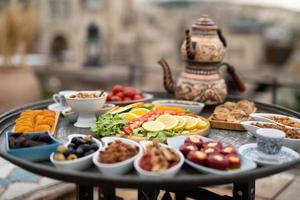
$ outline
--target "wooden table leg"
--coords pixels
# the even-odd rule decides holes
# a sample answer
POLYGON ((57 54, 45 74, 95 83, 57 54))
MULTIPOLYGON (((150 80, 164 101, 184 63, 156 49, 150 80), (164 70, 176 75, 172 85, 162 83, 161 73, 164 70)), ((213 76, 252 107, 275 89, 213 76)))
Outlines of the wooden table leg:
POLYGON ((233 190, 233 198, 237 200, 254 200, 255 198, 255 180, 249 180, 248 182, 238 183, 234 183, 233 190))
POLYGON ((138 199, 141 200, 156 200, 159 194, 160 190, 153 189, 155 190, 150 190, 138 189, 138 199))
POLYGON ((76 200, 93 200, 93 187, 82 185, 77 184, 76 187, 76 200))

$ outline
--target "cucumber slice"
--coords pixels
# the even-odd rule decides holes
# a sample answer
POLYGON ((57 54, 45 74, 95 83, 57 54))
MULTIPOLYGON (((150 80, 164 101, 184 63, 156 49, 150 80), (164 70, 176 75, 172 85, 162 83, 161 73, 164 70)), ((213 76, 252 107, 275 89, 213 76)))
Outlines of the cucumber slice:
POLYGON ((121 107, 117 109, 110 112, 110 114, 119 114, 120 113, 130 111, 128 110, 132 109, 132 105, 126 105, 128 106, 121 107))

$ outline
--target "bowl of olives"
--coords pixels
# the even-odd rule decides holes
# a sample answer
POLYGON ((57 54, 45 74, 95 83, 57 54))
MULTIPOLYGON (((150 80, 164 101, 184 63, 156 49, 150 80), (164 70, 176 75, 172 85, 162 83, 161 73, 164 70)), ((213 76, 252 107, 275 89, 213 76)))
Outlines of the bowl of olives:
POLYGON ((58 146, 55 152, 52 153, 50 157, 51 162, 58 168, 62 168, 76 170, 83 170, 89 168, 92 164, 92 158, 93 156, 102 146, 101 142, 96 139, 90 135, 74 134, 68 136, 69 141, 66 144, 58 146))
POLYGON ((28 160, 33 161, 40 161, 49 160, 50 155, 61 143, 50 135, 48 131, 45 131, 33 133, 16 133, 11 131, 7 131, 9 132, 6 132, 5 146, 7 153, 8 153, 17 157, 28 160))

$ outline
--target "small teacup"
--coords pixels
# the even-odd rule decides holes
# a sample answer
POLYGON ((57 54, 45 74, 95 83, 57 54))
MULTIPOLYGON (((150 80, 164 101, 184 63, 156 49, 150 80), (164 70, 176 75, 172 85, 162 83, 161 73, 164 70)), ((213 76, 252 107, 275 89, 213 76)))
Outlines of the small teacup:
POLYGON ((61 91, 53 95, 53 99, 55 103, 60 104, 65 107, 65 106, 69 106, 68 105, 66 101, 65 96, 66 95, 70 93, 75 91, 73 90, 65 90, 61 91))
POLYGON ((274 160, 277 156, 281 149, 282 148, 285 136, 285 133, 282 131, 276 129, 266 128, 261 128, 256 131, 257 152, 258 151, 260 157, 264 159, 274 160))

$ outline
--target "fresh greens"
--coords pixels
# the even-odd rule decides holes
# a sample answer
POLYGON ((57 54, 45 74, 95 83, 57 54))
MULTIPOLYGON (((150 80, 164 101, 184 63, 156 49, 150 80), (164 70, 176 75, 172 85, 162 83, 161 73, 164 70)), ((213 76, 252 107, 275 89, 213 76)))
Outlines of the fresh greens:
POLYGON ((128 125, 128 121, 122 118, 117 114, 114 115, 110 114, 105 114, 101 116, 100 116, 97 121, 96 123, 90 130, 98 136, 108 136, 117 134, 121 134, 123 132, 123 128, 127 123, 128 125))
POLYGON ((166 142, 167 137, 171 137, 182 132, 182 130, 165 130, 152 132, 148 132, 144 129, 143 128, 133 129, 133 135, 138 136, 147 137, 148 140, 155 138, 156 138, 161 142, 166 142))

